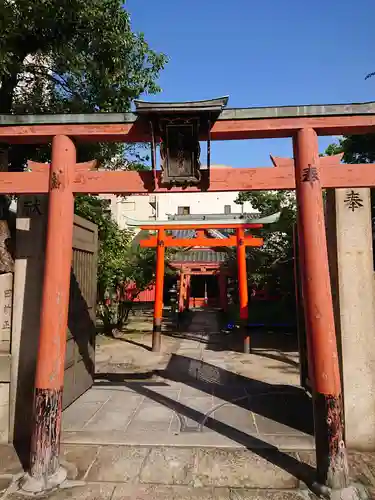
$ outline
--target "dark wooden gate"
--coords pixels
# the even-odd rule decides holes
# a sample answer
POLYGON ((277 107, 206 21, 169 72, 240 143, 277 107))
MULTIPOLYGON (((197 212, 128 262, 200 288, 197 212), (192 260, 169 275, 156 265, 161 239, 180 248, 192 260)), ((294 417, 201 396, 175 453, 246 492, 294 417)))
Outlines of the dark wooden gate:
POLYGON ((95 368, 96 304, 97 274, 97 260, 98 238, 96 225, 80 217, 75 216, 73 234, 73 255, 70 290, 70 297, 66 353, 63 401, 64 409, 92 386, 95 368))
POLYGON ((302 283, 301 270, 298 247, 298 235, 297 226, 295 223, 293 230, 294 258, 294 276, 295 284, 296 306, 297 334, 298 333, 299 358, 300 372, 300 385, 306 390, 311 391, 311 382, 309 378, 309 374, 307 341, 304 309, 302 287, 302 283))

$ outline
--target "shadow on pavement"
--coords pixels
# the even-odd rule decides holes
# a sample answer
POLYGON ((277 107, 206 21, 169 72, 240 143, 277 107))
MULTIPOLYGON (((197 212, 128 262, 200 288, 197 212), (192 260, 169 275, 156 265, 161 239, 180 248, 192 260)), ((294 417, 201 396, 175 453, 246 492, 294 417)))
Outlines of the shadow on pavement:
MULTIPOLYGON (((126 375, 118 374, 100 374, 101 381, 96 382, 96 386, 102 387, 107 386, 121 385, 133 390, 139 394, 148 398, 199 424, 204 421, 206 427, 225 436, 291 474, 308 485, 314 481, 315 469, 307 464, 301 462, 294 457, 257 437, 249 435, 227 424, 217 420, 170 398, 151 389, 155 387, 168 386, 167 382, 152 380, 152 373, 146 373, 145 378, 149 377, 148 381, 137 382, 126 375)), ((231 402, 239 388, 237 385, 240 380, 237 376, 219 368, 208 365, 209 369, 214 368, 220 371, 222 379, 228 381, 228 377, 233 376, 232 383, 225 391, 218 383, 199 380, 198 385, 194 379, 189 381, 189 373, 182 380, 192 387, 198 388, 212 394, 213 392, 219 397, 225 396, 231 402)), ((292 425, 290 421, 286 421, 285 407, 280 413, 279 405, 272 395, 274 409, 270 411, 271 406, 265 405, 260 401, 256 402, 256 398, 249 398, 245 404, 236 403, 243 407, 288 425, 292 425)), ((272 386, 258 381, 248 380, 248 384, 253 384, 252 388, 258 391, 272 390, 272 386)), ((170 369, 176 369, 176 363, 185 364, 187 359, 180 356, 175 356, 170 369)), ((171 380, 182 381, 180 377, 171 377, 164 371, 163 376, 171 380)), ((304 426, 299 425, 300 429, 306 430, 304 426)), ((279 394, 285 399, 286 394, 279 394)), ((281 392, 287 388, 280 387, 281 392)), ((288 401, 290 407, 292 402, 288 401)))

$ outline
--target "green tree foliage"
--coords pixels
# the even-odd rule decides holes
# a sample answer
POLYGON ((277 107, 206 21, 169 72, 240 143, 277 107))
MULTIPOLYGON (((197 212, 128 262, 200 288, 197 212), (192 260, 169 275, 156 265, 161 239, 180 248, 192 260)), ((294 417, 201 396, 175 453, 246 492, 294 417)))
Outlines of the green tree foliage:
MULTIPOLYGON (((166 61, 166 56, 151 50, 142 33, 133 33, 129 15, 119 0, 3 0, 0 11, 0 114, 17 113, 54 113, 129 112, 132 101, 143 93, 155 93, 159 91, 156 80, 166 61)), ((139 147, 117 143, 113 144, 90 143, 86 145, 78 144, 78 161, 96 159, 107 168, 141 168, 147 156, 139 147)), ((22 171, 27 159, 50 161, 50 145, 18 145, 14 146, 0 145, 0 170, 22 171)), ((3 218, 0 222, 0 272, 12 272, 12 261, 5 245, 10 237, 7 221, 8 199, 0 200, 3 218)))
MULTIPOLYGON (((338 143, 334 143, 328 146, 326 153, 328 155, 343 153, 343 159, 344 163, 356 164, 357 163, 375 163, 375 135, 371 134, 361 135, 346 136, 340 139, 338 143)), ((372 220, 375 221, 375 189, 371 188, 371 202, 372 220)))
POLYGON ((144 290, 153 284, 155 276, 155 249, 141 249, 132 245, 134 232, 127 230, 121 230, 116 222, 112 219, 107 200, 101 199, 95 196, 81 195, 75 198, 75 213, 94 223, 98 226, 99 245, 98 266, 98 292, 99 314, 103 322, 106 333, 114 330, 121 330, 127 319, 135 298, 144 290), (132 284, 133 293, 129 296, 124 296, 123 289, 132 284))
MULTIPOLYGON (((122 112, 130 111, 132 101, 143 93, 155 93, 159 91, 156 80, 166 61, 166 57, 151 50, 142 34, 132 33, 129 15, 122 5, 121 0, 36 0, 5 0, 0 19, 1 38, 0 43, 0 113, 47 113, 122 112)), ((116 159, 123 164, 125 148, 123 144, 92 144, 79 148, 79 160, 97 158, 102 161, 110 159, 116 164, 116 159)), ((14 169, 23 168, 26 157, 41 153, 41 148, 29 147, 18 147, 10 151, 10 166, 14 169)))
POLYGON ((294 281, 293 236, 293 227, 296 220, 296 201, 294 191, 252 191, 240 193, 236 203, 250 202, 253 208, 257 210, 263 215, 268 215, 278 212, 282 212, 278 223, 264 227, 256 232, 264 238, 264 245, 260 248, 252 248, 247 251, 249 283, 256 285, 272 294, 276 294, 282 296, 282 305, 289 319, 295 315, 294 281))

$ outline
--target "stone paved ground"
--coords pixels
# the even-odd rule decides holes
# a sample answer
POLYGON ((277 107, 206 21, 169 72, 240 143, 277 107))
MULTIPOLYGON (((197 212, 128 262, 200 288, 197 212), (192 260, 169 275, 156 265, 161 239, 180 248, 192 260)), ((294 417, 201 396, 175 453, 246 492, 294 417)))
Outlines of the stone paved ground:
POLYGON ((252 355, 246 355, 236 350, 226 350, 217 333, 219 330, 214 312, 195 313, 186 334, 178 336, 169 334, 163 338, 163 351, 159 354, 150 352, 151 340, 149 333, 127 334, 121 340, 102 339, 97 350, 97 379, 94 386, 64 412, 63 425, 63 439, 64 443, 137 445, 200 446, 261 447, 272 445, 285 449, 311 449, 313 445, 313 424, 310 398, 298 387, 298 355, 294 346, 281 350, 282 341, 274 336, 258 341, 252 355))
MULTIPOLYGON (((297 353, 292 341, 281 335, 253 336, 253 354, 244 356, 235 346, 236 342, 218 335, 219 328, 214 313, 206 312, 192 316, 192 322, 183 334, 165 331, 162 353, 151 353, 150 320, 132 321, 132 330, 119 339, 99 338, 96 362, 98 376, 94 386, 65 411, 63 417, 62 460, 68 471, 70 480, 84 481, 83 486, 58 491, 47 497, 56 500, 69 498, 115 500, 124 499, 145 500, 222 499, 229 500, 254 499, 281 500, 308 499, 310 494, 306 487, 314 478, 314 461, 311 401, 299 388, 297 353)), ((350 459, 352 479, 369 488, 371 494, 375 495, 375 455, 351 454, 350 459)), ((13 448, 3 447, 0 451, 0 474, 20 474, 22 469, 13 448)), ((11 488, 2 498, 16 499, 25 498, 11 488)), ((9 477, 0 478, 0 489, 9 486, 9 477)))
MULTIPOLYGON (((52 500, 61 500, 71 498, 86 500, 131 500, 150 500, 162 498, 166 500, 211 499, 240 500, 244 499, 281 500, 311 499, 315 498, 306 488, 304 481, 310 482, 313 477, 314 452, 281 452, 274 449, 242 450, 205 448, 108 446, 84 445, 62 445, 61 462, 68 470, 69 487, 44 496, 52 500)), ((16 491, 16 483, 11 484, 11 477, 22 473, 22 468, 13 448, 4 446, 0 450, 0 499, 19 500, 26 498, 16 491)), ((352 482, 366 486, 371 498, 375 500, 375 454, 349 454, 352 482)))

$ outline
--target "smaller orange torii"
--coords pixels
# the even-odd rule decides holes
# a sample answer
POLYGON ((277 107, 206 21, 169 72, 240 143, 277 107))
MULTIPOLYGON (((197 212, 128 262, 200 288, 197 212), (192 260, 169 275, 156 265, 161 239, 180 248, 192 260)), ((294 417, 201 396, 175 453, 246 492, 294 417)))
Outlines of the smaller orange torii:
POLYGON ((203 247, 207 248, 218 247, 237 247, 238 282, 241 326, 244 334, 244 353, 250 353, 250 337, 247 330, 248 310, 248 292, 246 262, 246 247, 262 247, 264 238, 255 237, 249 234, 245 234, 245 230, 262 228, 264 224, 272 224, 280 218, 280 212, 267 217, 260 217, 248 220, 243 219, 204 221, 187 220, 183 222, 171 220, 167 221, 138 221, 127 218, 126 223, 131 227, 138 227, 143 230, 157 232, 157 235, 151 235, 140 241, 140 247, 156 248, 156 278, 152 346, 152 351, 159 352, 161 348, 161 331, 163 307, 163 298, 165 263, 165 247, 203 247), (195 232, 192 237, 182 238, 173 238, 173 231, 179 231, 188 230, 195 232), (227 229, 235 231, 235 235, 224 235, 216 230, 227 229), (208 231, 213 231, 213 237, 205 236, 208 231))

